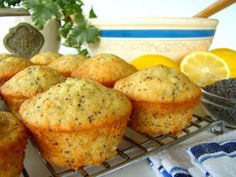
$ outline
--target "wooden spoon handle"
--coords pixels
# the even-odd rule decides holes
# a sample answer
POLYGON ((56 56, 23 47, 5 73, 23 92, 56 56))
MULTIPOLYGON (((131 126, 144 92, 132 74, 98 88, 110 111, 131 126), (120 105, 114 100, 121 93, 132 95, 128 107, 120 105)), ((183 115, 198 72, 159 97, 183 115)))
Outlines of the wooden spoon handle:
POLYGON ((217 1, 211 5, 209 6, 205 9, 204 9, 192 17, 199 18, 206 18, 216 13, 229 6, 236 2, 236 0, 219 0, 217 1))

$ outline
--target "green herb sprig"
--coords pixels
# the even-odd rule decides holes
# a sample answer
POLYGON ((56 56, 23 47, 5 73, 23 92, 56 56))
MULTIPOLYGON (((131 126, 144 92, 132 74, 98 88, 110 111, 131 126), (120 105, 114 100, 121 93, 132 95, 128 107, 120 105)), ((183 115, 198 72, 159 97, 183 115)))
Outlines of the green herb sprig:
MULTIPOLYGON (((78 53, 87 56, 88 54, 88 50, 87 45, 93 43, 99 42, 99 30, 93 25, 89 24, 83 13, 83 9, 82 8, 84 4, 81 0, 28 0, 23 2, 25 8, 30 11, 33 21, 35 25, 38 29, 43 29, 46 24, 52 19, 57 19, 60 23, 60 27, 59 32, 62 37, 66 39, 64 45, 75 48, 77 49, 78 53)), ((96 14, 94 12, 92 7, 89 13, 89 18, 96 18, 96 14)))
POLYGON ((0 0, 0 8, 5 8, 8 7, 6 8, 17 6, 19 6, 22 1, 23 0, 0 0))

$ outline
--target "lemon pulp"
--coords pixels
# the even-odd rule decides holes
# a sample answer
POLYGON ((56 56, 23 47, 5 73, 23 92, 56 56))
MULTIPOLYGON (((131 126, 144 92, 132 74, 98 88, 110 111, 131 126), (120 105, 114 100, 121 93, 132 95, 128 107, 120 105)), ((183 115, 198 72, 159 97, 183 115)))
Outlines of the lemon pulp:
POLYGON ((226 62, 222 59, 216 55, 213 54, 209 52, 200 51, 198 52, 194 52, 189 54, 184 57, 180 64, 180 70, 199 86, 202 87, 213 83, 219 80, 229 78, 230 74, 230 70, 226 62))

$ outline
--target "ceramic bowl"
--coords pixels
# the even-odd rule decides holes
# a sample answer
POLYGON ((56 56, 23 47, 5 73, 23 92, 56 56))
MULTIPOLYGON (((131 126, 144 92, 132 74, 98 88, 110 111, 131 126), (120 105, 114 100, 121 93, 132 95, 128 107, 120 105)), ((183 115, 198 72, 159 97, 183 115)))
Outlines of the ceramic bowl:
POLYGON ((91 19, 90 23, 94 25, 100 29, 100 43, 94 45, 90 45, 91 54, 106 53, 113 53, 129 61, 139 56, 146 54, 160 54, 165 55, 177 61, 190 52, 200 50, 208 50, 213 39, 218 21, 214 19, 194 18, 147 18, 125 19, 91 19))

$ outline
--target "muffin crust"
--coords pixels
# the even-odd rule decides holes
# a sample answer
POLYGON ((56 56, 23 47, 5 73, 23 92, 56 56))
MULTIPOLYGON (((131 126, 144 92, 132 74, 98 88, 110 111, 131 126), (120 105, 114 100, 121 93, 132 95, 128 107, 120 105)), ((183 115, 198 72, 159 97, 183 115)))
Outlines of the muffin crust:
POLYGON ((137 71, 136 68, 117 56, 110 54, 100 54, 93 57, 86 61, 72 73, 72 77, 80 79, 91 79, 99 82, 108 87, 113 87, 114 83, 119 80, 128 76, 133 73, 137 71))
POLYGON ((30 60, 32 63, 39 65, 47 65, 51 63, 53 61, 57 59, 62 56, 61 54, 51 51, 47 51, 45 52, 41 52, 33 56, 30 60))
POLYGON ((29 61, 25 59, 16 57, 10 57, 0 60, 0 86, 6 81, 8 80, 18 72, 32 65, 33 64, 29 61))
POLYGON ((164 103, 179 102, 179 103, 184 102, 195 97, 199 97, 200 93, 200 89, 193 83, 183 74, 177 71, 167 67, 163 66, 157 66, 148 69, 137 72, 117 82, 114 87, 118 90, 122 91, 129 97, 133 100, 137 101, 160 102, 164 103))
POLYGON ((9 113, 5 112, 0 112, 0 165, 0 176, 3 177, 15 177, 20 176, 20 174, 23 168, 23 163, 25 150, 25 146, 27 141, 27 134, 25 129, 21 123, 14 117, 9 113))
POLYGON ((133 110, 131 118, 130 125, 134 129, 144 133, 150 134, 161 133, 165 134, 170 132, 176 134, 180 132, 185 126, 191 122, 193 109, 194 107, 199 101, 201 93, 200 89, 193 83, 183 74, 178 71, 172 69, 164 66, 156 66, 133 74, 128 77, 118 81, 115 85, 114 88, 124 93, 131 99, 133 106, 133 110))
POLYGON ((1 53, 3 54, 0 54, 0 60, 3 60, 9 57, 13 56, 13 55, 5 53, 1 53))
POLYGON ((49 161, 59 166, 68 166, 74 169, 87 165, 97 164, 109 158, 113 157, 116 153, 116 148, 120 141, 127 123, 131 110, 131 104, 127 97, 121 93, 112 89, 107 88, 96 82, 89 80, 85 80, 67 79, 66 82, 54 86, 47 91, 28 100, 23 103, 20 109, 22 120, 32 133, 37 144, 44 158, 49 161))
POLYGON ((77 68, 83 63, 87 60, 87 58, 81 55, 77 55, 69 54, 68 55, 64 55, 54 61, 48 65, 50 67, 58 71, 63 75, 66 77, 70 77, 73 71, 77 68))
POLYGON ((3 85, 0 90, 3 97, 12 113, 16 116, 20 116, 18 114, 19 108, 23 101, 30 98, 39 93, 43 92, 47 90, 52 86, 64 81, 65 81, 65 78, 58 72, 46 66, 38 66, 34 65, 36 66, 31 66, 21 71, 14 76, 4 84, 3 85))

